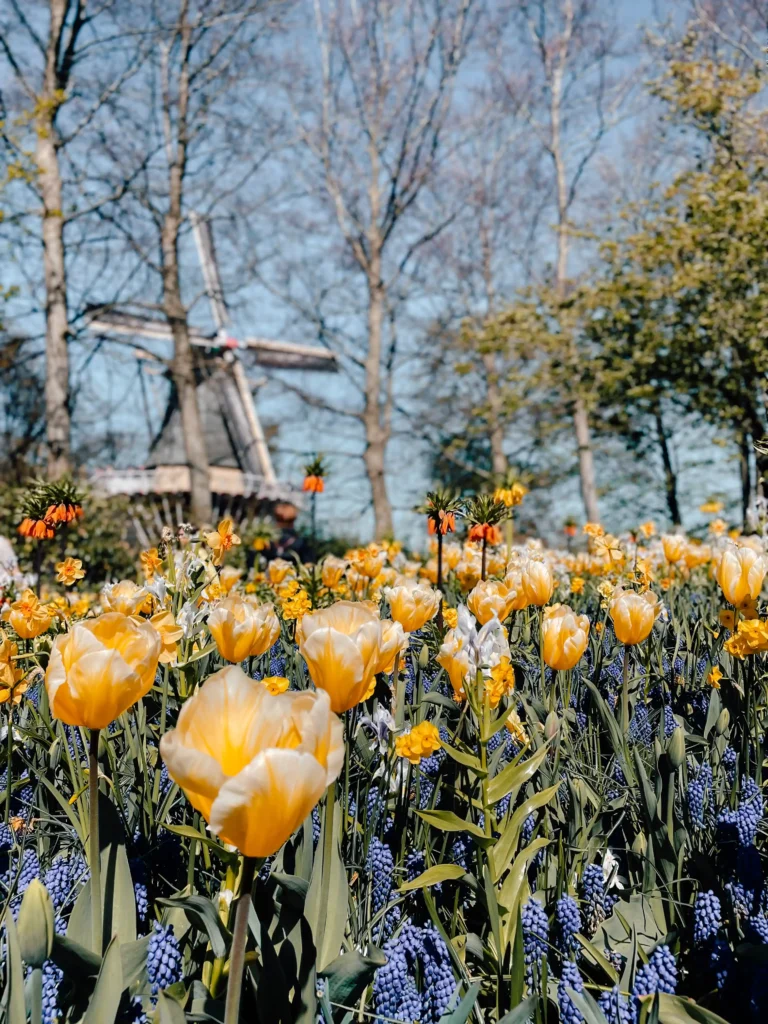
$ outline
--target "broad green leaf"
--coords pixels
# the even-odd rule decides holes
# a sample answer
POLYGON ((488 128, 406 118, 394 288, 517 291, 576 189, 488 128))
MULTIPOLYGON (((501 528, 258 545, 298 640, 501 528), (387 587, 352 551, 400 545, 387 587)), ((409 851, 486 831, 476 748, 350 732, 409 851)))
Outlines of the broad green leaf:
MULTIPOLYGON (((665 994, 658 994, 659 1002, 659 1019, 662 1024, 727 1024, 724 1018, 684 997, 665 994)), ((644 1006, 653 1001, 654 996, 647 996, 642 999, 644 1006)))
MULTIPOLYGON (((349 913, 347 876, 342 860, 336 835, 331 844, 331 862, 326 881, 327 892, 323 892, 324 831, 326 824, 325 820, 314 862, 313 872, 305 904, 305 916, 310 926, 317 949, 317 969, 322 970, 338 957, 346 931, 349 913)), ((336 805, 333 820, 338 823, 341 813, 340 806, 336 805)))
POLYGON ((183 825, 164 825, 167 830, 183 837, 197 841, 213 850, 224 862, 235 862, 238 858, 238 854, 233 851, 228 851, 222 844, 212 837, 204 834, 191 826, 183 825))
POLYGON ((475 1006, 476 1000, 480 990, 480 982, 473 982, 460 1002, 455 1009, 442 1015, 438 1024, 465 1024, 475 1006))
POLYGON ((207 934, 214 957, 219 958, 225 957, 231 940, 231 936, 221 920, 216 908, 211 900, 201 895, 191 895, 157 900, 161 905, 182 909, 186 915, 191 925, 198 930, 207 934))
POLYGON ((169 996, 165 992, 161 992, 158 1001, 158 1024, 185 1024, 186 1018, 184 1011, 177 1001, 169 996))
POLYGON ((478 777, 485 778, 488 772, 482 769, 479 759, 475 756, 453 747, 446 743, 441 743, 442 749, 455 761, 473 770, 478 777))
POLYGON ((372 979, 377 968, 383 966, 387 961, 386 955, 374 949, 374 955, 365 957, 356 951, 345 953, 331 962, 320 974, 328 980, 328 995, 331 1002, 344 1005, 356 1004, 372 979))
POLYGON ((499 1024, 526 1024, 529 1020, 534 1019, 534 1013, 538 998, 537 996, 529 996, 507 1013, 500 1019, 499 1024))
POLYGON ((521 805, 513 814, 506 825, 503 832, 491 851, 491 858, 494 880, 498 881, 502 876, 516 853, 523 823, 531 812, 546 805, 556 794, 560 786, 559 783, 535 794, 521 805))
POLYGON ((615 985, 619 980, 618 975, 614 967, 597 947, 592 945, 584 935, 577 933, 575 937, 582 947, 584 955, 594 963, 600 967, 615 985))
POLYGON ((592 938, 592 945, 600 950, 607 947, 627 956, 631 954, 633 947, 633 928, 636 932, 638 945, 646 952, 650 952, 667 933, 658 926, 649 898, 641 893, 633 893, 628 900, 618 900, 610 916, 599 925, 596 935, 592 938))
POLYGON ((529 861, 541 849, 549 845, 550 840, 542 837, 536 839, 519 853, 510 870, 498 895, 498 903, 506 915, 506 920, 503 937, 503 948, 507 949, 514 941, 513 931, 516 926, 520 901, 529 861))
POLYGON ((441 864, 432 866, 414 879, 401 885, 398 891, 403 892, 434 885, 449 880, 458 880, 465 875, 464 869, 455 864, 441 864))
POLYGON ((510 765, 503 769, 488 785, 488 799, 491 804, 496 803, 514 790, 518 789, 535 775, 548 752, 550 746, 544 745, 523 762, 510 765))
POLYGON ((26 1024, 27 1018, 24 989, 24 968, 20 952, 16 928, 11 912, 7 910, 4 917, 4 924, 6 932, 6 981, 5 1004, 7 1008, 7 1024, 26 1024))
POLYGON ((120 944, 120 953, 123 983, 123 987, 127 988, 135 983, 145 971, 148 947, 151 938, 150 934, 131 942, 120 944))
POLYGON ((114 937, 106 949, 99 974, 83 1020, 83 1024, 114 1024, 123 990, 123 981, 119 941, 114 937))
POLYGON ((481 839, 487 838, 482 830, 476 825, 460 818, 454 812, 429 810, 416 812, 419 816, 434 828, 448 832, 454 832, 465 831, 481 839))

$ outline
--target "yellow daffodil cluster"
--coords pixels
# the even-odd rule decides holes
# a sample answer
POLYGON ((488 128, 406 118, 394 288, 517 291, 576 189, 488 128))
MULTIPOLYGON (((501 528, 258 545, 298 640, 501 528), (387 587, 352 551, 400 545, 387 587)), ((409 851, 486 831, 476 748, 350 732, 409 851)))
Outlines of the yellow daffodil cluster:
POLYGON ((395 746, 397 756, 407 759, 412 764, 417 764, 424 758, 431 756, 441 745, 438 729, 432 722, 424 721, 400 736, 396 737, 395 746))
POLYGON ((761 652, 768 651, 768 620, 762 620, 758 618, 752 619, 739 619, 736 632, 725 642, 724 649, 733 656, 739 659, 761 652))

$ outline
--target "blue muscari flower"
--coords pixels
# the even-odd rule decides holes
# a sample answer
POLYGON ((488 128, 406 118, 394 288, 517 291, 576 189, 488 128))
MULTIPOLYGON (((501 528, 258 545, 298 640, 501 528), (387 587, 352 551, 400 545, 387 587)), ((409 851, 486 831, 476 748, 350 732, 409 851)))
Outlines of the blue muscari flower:
POLYGON ((369 831, 376 831, 380 823, 382 822, 386 812, 386 802, 380 790, 376 787, 372 786, 368 792, 366 803, 366 816, 367 814, 366 826, 369 831))
POLYGON ((472 847, 470 842, 466 836, 460 834, 454 840, 451 849, 452 860, 466 871, 470 870, 470 860, 472 847))
POLYGON ((373 836, 370 841, 365 865, 367 874, 372 881, 372 910, 375 915, 385 908, 390 898, 393 887, 394 860, 391 849, 376 836, 373 836))
POLYGON ((89 870, 81 855, 73 853, 69 857, 60 856, 56 857, 45 874, 44 882, 52 901, 55 910, 61 910, 75 897, 77 884, 89 877, 89 870))
POLYGON ((725 749, 722 756, 722 764, 726 772, 727 781, 729 786, 732 786, 735 779, 735 775, 737 759, 737 754, 734 748, 729 745, 725 749))
POLYGON ((419 1021, 421 1013, 421 999, 414 979, 410 975, 406 979, 395 1016, 397 1020, 406 1021, 419 1021))
POLYGON ((627 735, 631 743, 640 743, 646 747, 650 747, 652 740, 652 732, 647 705, 639 700, 637 701, 627 735))
POLYGON ((566 956, 573 954, 579 945, 575 937, 581 929, 581 915, 575 899, 567 894, 560 897, 556 904, 555 911, 555 916, 557 927, 556 942, 559 950, 566 956))
POLYGON ((3 879, 3 883, 8 890, 13 892, 10 905, 14 919, 17 918, 24 892, 33 880, 40 877, 40 865, 37 855, 33 849, 28 848, 23 851, 20 861, 10 865, 3 879))
POLYGON ((701 766, 696 775, 689 783, 687 793, 688 813, 692 828, 697 831, 705 826, 705 811, 707 800, 712 788, 712 768, 705 762, 701 766))
POLYGON ((530 813, 526 818, 523 823, 521 831, 521 847, 524 847, 528 845, 532 839, 536 824, 536 818, 534 813, 530 813))
POLYGON ((584 870, 581 881, 581 893, 585 906, 585 912, 588 930, 591 935, 605 918, 606 914, 604 880, 602 866, 595 864, 590 864, 584 870))
POLYGON ((412 658, 406 657, 406 675, 405 692, 406 702, 410 704, 414 703, 414 696, 416 685, 416 670, 412 658))
POLYGON ((435 784, 430 777, 422 776, 419 782, 419 809, 423 810, 429 807, 431 801, 435 790, 435 784))
POLYGON ((130 1016, 126 1018, 126 1024, 150 1024, 150 1020, 144 1008, 141 998, 138 996, 132 996, 130 1000, 130 1004, 128 1012, 130 1016))
POLYGON ((637 1017, 635 1004, 622 994, 617 984, 612 990, 602 992, 598 998, 598 1004, 608 1024, 635 1024, 637 1017))
POLYGON ((499 730, 490 738, 487 744, 487 749, 489 753, 495 752, 501 745, 504 739, 504 738, 501 734, 501 730, 499 730))
POLYGON ((43 1024, 57 1024, 59 1019, 58 994, 60 982, 63 978, 63 972, 49 959, 43 964, 42 973, 42 1018, 43 1024))
POLYGON ((664 734, 665 738, 669 738, 678 726, 678 724, 674 717, 672 706, 671 704, 663 704, 662 714, 664 729, 664 734))
POLYGON ((511 802, 511 794, 507 794, 500 800, 499 800, 495 806, 495 814, 497 822, 505 818, 509 810, 511 802))
POLYGON ((736 810, 725 809, 718 815, 717 824, 723 838, 728 839, 736 838, 738 843, 742 847, 747 847, 754 844, 758 827, 763 815, 764 803, 760 789, 753 779, 747 776, 743 776, 741 782, 740 796, 736 810))
POLYGON ((382 948, 388 962, 377 970, 374 978, 373 993, 375 1012, 383 1017, 396 1019, 406 985, 414 970, 421 946, 421 930, 407 921, 399 933, 385 942, 382 948))
POLYGON ((142 882, 134 882, 134 888, 136 907, 139 923, 143 925, 146 923, 149 911, 148 892, 146 884, 142 882))
POLYGON ((442 937, 433 924, 422 928, 421 958, 425 985, 425 991, 422 1001, 420 1021, 424 1024, 437 1024, 447 1009, 455 989, 455 983, 450 954, 442 937))
POLYGON ((756 908, 755 891, 739 882, 733 881, 726 884, 725 888, 729 895, 733 911, 738 916, 747 917, 751 915, 756 908))
POLYGON ((761 914, 750 918, 746 923, 745 930, 746 937, 751 941, 759 944, 768 945, 768 918, 761 914))
POLYGON ((181 980, 182 974, 182 959, 180 949, 174 934, 172 925, 164 926, 155 921, 148 946, 147 957, 147 975, 152 996, 156 998, 159 992, 181 980))
POLYGON ((694 906, 694 918, 693 937, 695 945, 702 945, 717 935, 721 925, 721 908, 720 899, 710 890, 698 894, 694 906))
POLYGON ((270 656, 270 676, 285 676, 285 670, 286 666, 285 657, 282 646, 279 640, 270 648, 269 654, 270 656))
POLYGON ((648 963, 643 965, 637 973, 633 990, 634 997, 638 997, 655 994, 657 992, 674 995, 677 987, 677 967, 675 958, 667 945, 661 945, 655 950, 648 963))
POLYGON ((571 960, 565 960, 562 965, 561 977, 557 989, 561 1024, 580 1024, 584 1019, 569 994, 568 989, 578 992, 582 992, 584 987, 582 978, 576 963, 571 960))
MULTIPOLYGON (((14 833, 10 826, 0 821, 0 850, 10 849, 14 843, 14 833)), ((2 789, 1 784, 0 789, 2 789)))
POLYGON ((722 990, 725 986, 727 982, 729 974, 733 964, 733 954, 727 942, 722 939, 716 939, 712 945, 710 952, 708 965, 710 970, 714 973, 716 986, 718 990, 722 990))
POLYGON ((524 956, 526 967, 526 980, 530 992, 534 991, 537 980, 540 976, 542 959, 546 955, 548 944, 549 923, 546 912, 540 903, 534 899, 529 899, 523 907, 521 918, 522 926, 524 956))

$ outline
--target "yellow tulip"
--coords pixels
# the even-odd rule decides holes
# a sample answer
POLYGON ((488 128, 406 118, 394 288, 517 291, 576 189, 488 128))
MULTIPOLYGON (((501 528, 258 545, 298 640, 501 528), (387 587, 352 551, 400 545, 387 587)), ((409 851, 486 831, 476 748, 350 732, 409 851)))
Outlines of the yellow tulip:
POLYGON ((46 605, 42 605, 32 590, 25 590, 19 599, 11 604, 6 619, 22 639, 33 639, 45 632, 51 624, 52 616, 46 605))
POLYGON ((300 652, 306 661, 310 676, 316 687, 329 693, 332 710, 338 713, 348 710, 364 699, 376 673, 384 670, 381 663, 385 657, 394 661, 396 644, 404 639, 401 626, 399 637, 396 632, 385 638, 385 630, 392 626, 391 622, 383 623, 375 610, 360 602, 339 601, 329 607, 304 615, 298 625, 296 637, 300 652))
POLYGON ((159 634, 162 646, 159 660, 160 664, 175 664, 177 656, 177 645, 183 634, 183 629, 179 626, 170 610, 163 609, 151 617, 149 621, 159 634))
POLYGON ((564 671, 573 668, 579 661, 587 646, 590 624, 587 615, 576 615, 568 605, 556 604, 545 609, 542 626, 543 634, 543 657, 547 665, 556 670, 564 671))
POLYGON ((225 594, 229 594, 237 584, 242 575, 242 570, 236 568, 232 566, 223 566, 219 572, 219 579, 225 594))
POLYGON ((381 636, 378 661, 373 674, 384 673, 388 674, 394 671, 396 657, 408 647, 410 634, 404 631, 403 626, 399 622, 386 619, 381 621, 381 636))
POLYGON ((528 604, 540 607, 546 605, 551 598, 554 591, 555 581, 551 570, 547 562, 531 559, 522 564, 520 568, 522 589, 528 604))
POLYGON ((389 603, 392 618, 402 625, 403 629, 410 632, 420 629, 437 614, 441 599, 441 593, 428 586, 417 584, 415 580, 401 578, 396 586, 384 589, 384 595, 389 603))
POLYGON ((517 596, 517 592, 508 588, 505 582, 501 582, 494 580, 481 580, 473 589, 467 598, 467 604, 470 610, 482 626, 495 617, 501 622, 505 620, 513 609, 517 596))
POLYGON ((617 586, 609 603, 609 611, 618 640, 625 645, 634 645, 642 642, 647 638, 662 607, 657 596, 650 589, 640 594, 617 586))
POLYGON ((116 612, 128 616, 137 614, 141 609, 149 595, 147 590, 130 580, 123 580, 115 584, 106 584, 103 588, 101 594, 101 602, 104 612, 116 612))
POLYGON ((260 605, 244 599, 236 594, 231 594, 216 605, 208 619, 208 628, 222 657, 231 662, 241 662, 247 657, 263 654, 272 646, 279 635, 280 629, 279 621, 272 606, 267 604, 260 605))
POLYGON ((341 720, 332 714, 327 693, 303 691, 271 694, 262 683, 248 678, 238 667, 230 666, 212 675, 180 711, 177 727, 165 734, 161 741, 161 753, 172 779, 183 789, 192 806, 202 814, 213 832, 251 858, 273 855, 309 815, 325 791, 341 772, 344 752, 341 720))
POLYGON ((344 573, 348 565, 348 561, 329 554, 322 562, 321 573, 322 585, 330 589, 335 588, 339 584, 344 573))
POLYGON ((286 578, 295 568, 295 564, 279 557, 270 561, 267 566, 267 575, 270 583, 274 586, 281 584, 286 578))
POLYGON ((679 534, 666 534, 661 537, 662 545, 665 557, 668 562, 672 564, 677 562, 684 558, 688 544, 686 536, 679 534))
POLYGON ((446 671, 452 686, 456 700, 462 701, 466 698, 465 681, 470 668, 469 652, 465 645, 463 637, 459 633, 457 629, 451 629, 446 634, 442 645, 438 653, 436 660, 446 671))
POLYGON ((75 624, 69 633, 56 637, 52 646, 45 681, 52 715, 67 724, 101 730, 144 696, 152 687, 162 646, 160 635, 150 623, 115 612, 108 612, 96 618, 75 624))
POLYGON ((454 570, 462 559, 462 549, 460 545, 454 542, 444 543, 443 548, 442 557, 444 566, 450 570, 454 570))
POLYGON ((524 588, 522 582, 522 574, 521 569, 514 566, 508 567, 507 572, 504 578, 504 585, 509 593, 514 593, 515 595, 510 607, 510 611, 522 610, 528 607, 529 602, 524 588))
POLYGON ((766 556, 749 547, 738 547, 731 545, 723 552, 716 571, 716 578, 727 601, 737 607, 757 598, 761 590, 768 566, 768 560, 766 556))

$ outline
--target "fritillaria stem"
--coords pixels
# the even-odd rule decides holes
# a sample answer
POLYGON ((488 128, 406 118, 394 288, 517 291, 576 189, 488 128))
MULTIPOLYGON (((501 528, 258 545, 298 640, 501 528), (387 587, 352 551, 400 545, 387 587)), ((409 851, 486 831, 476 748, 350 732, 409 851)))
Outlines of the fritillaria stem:
POLYGON ((92 729, 90 735, 89 768, 89 817, 90 821, 89 842, 89 855, 91 883, 92 945, 95 952, 100 956, 103 950, 103 932, 102 899, 100 873, 99 810, 98 806, 99 786, 98 754, 100 729, 92 729))
POLYGON ((247 939, 248 916, 251 903, 251 898, 257 860, 251 857, 243 857, 240 892, 236 910, 229 969, 224 1024, 237 1024, 239 1016, 247 939))

